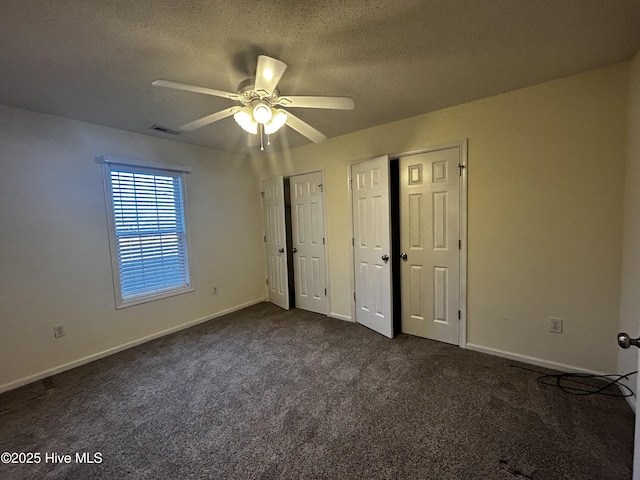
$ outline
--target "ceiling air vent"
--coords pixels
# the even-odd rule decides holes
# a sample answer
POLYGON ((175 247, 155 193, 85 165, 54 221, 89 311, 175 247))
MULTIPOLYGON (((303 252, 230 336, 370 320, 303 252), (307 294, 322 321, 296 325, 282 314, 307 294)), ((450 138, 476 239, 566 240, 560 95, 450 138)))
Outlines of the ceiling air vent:
POLYGON ((169 128, 153 124, 149 129, 172 135, 178 135, 182 133, 182 132, 178 130, 174 130, 169 128))

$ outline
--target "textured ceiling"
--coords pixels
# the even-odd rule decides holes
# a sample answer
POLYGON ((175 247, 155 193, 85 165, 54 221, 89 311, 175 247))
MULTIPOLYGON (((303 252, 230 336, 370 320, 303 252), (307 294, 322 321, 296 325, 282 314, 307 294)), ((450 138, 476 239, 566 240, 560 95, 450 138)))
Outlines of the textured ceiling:
MULTIPOLYGON (((248 153, 246 137, 231 118, 176 137, 148 130, 153 123, 172 128, 236 104, 226 99, 152 87, 152 80, 161 78, 234 92, 238 84, 255 71, 256 57, 262 53, 279 59, 290 65, 278 87, 283 95, 352 95, 357 107, 352 111, 296 109, 295 114, 331 137, 630 59, 640 46, 640 0, 382 0, 360 1, 330 0, 293 1, 199 0, 2 0, 0 19, 0 103, 127 130, 225 150, 248 153)), ((275 136, 273 149, 290 148, 309 141, 287 127, 275 136)))

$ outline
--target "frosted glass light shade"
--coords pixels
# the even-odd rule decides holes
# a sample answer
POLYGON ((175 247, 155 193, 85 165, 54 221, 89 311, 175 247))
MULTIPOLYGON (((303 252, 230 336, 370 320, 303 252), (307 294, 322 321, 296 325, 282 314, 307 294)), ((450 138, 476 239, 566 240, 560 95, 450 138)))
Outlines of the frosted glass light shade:
POLYGON ((286 122, 287 118, 287 114, 283 111, 274 109, 275 113, 276 112, 272 119, 264 126, 264 130, 265 134, 269 135, 274 133, 280 129, 286 122))
POLYGON ((251 134, 257 134, 258 130, 258 125, 256 121, 252 118, 251 110, 247 108, 239 111, 234 114, 234 119, 238 125, 242 128, 247 132, 251 134))

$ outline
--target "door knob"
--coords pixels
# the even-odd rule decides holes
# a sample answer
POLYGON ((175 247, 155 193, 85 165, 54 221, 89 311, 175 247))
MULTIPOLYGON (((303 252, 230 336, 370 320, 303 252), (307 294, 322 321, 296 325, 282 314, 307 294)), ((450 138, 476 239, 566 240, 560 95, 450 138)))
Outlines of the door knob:
POLYGON ((640 338, 636 339, 632 339, 627 333, 619 333, 617 337, 618 345, 622 348, 627 349, 632 345, 636 346, 636 347, 640 348, 640 338))
POLYGON ((294 253, 298 252, 297 251, 297 248, 293 248, 292 251, 294 253))
POLYGON ((284 253, 285 249, 284 251, 284 248, 280 248, 279 251, 279 253, 284 253))
POLYGON ((401 253, 400 258, 405 261, 407 260, 407 254, 405 253, 401 253))
POLYGON ((386 263, 388 262, 389 258, 389 256, 385 254, 386 255, 382 255, 381 259, 386 263))

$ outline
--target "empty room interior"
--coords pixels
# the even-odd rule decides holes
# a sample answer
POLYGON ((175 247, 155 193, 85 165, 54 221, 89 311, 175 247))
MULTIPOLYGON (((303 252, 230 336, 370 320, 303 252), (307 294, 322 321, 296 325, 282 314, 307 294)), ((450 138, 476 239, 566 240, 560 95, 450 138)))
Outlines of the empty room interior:
POLYGON ((0 478, 47 478, 227 478, 640 479, 640 453, 634 454, 640 303, 640 6, 638 0, 446 1, 197 1, 3 0, 0 23, 0 478))

